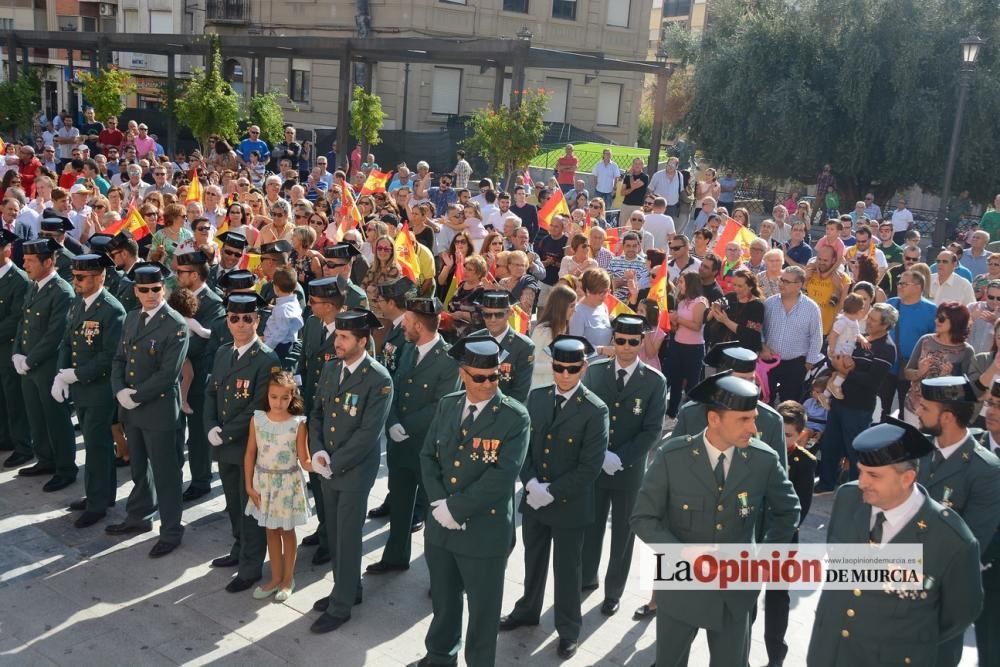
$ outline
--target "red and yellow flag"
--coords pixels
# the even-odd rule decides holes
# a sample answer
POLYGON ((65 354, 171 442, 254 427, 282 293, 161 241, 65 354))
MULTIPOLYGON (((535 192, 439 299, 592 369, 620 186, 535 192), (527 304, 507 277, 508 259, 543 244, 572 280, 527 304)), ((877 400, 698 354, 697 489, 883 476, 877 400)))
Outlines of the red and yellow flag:
POLYGON ((103 230, 103 233, 113 236, 126 228, 136 242, 151 234, 149 227, 138 211, 134 206, 131 205, 125 217, 103 230))
POLYGON ((524 335, 528 335, 528 329, 530 320, 530 316, 517 304, 513 304, 511 307, 511 314, 508 321, 512 329, 524 335))
POLYGON ((443 303, 446 308, 456 294, 458 289, 464 280, 464 257, 460 254, 456 253, 454 260, 456 262, 453 277, 443 303))
POLYGON ((202 203, 203 197, 202 189, 197 171, 194 169, 188 188, 185 204, 193 202, 202 203))
POLYGON ((613 292, 609 291, 605 299, 604 304, 608 311, 610 320, 614 320, 618 315, 635 315, 634 311, 614 296, 613 292))
POLYGON ((390 179, 392 172, 383 172, 373 169, 368 176, 360 192, 360 195, 366 195, 384 192, 390 179))
POLYGON ((219 237, 229 231, 228 215, 223 221, 222 225, 216 230, 216 234, 214 240, 221 248, 225 244, 219 237))
POLYGON ((260 264, 261 256, 256 253, 245 253, 240 262, 239 268, 245 270, 255 273, 260 264))
POLYGON ((568 206, 561 190, 557 189, 553 194, 538 211, 539 228, 543 230, 548 231, 551 220, 554 215, 560 215, 569 216, 570 212, 568 206))
POLYGON ((401 267, 402 273, 416 284, 420 284, 417 278, 419 272, 415 239, 411 233, 407 222, 404 222, 394 241, 395 253, 401 267))
POLYGON ((620 238, 621 234, 621 228, 610 228, 606 230, 606 236, 605 247, 614 254, 616 255, 620 254, 620 248, 621 242, 620 238))
POLYGON ((717 240, 715 244, 716 252, 724 256, 725 246, 732 241, 739 243, 742 248, 744 259, 749 259, 749 245, 758 237, 753 231, 745 227, 733 218, 729 218, 720 232, 717 240))
POLYGON ((660 312, 659 323, 659 327, 665 332, 669 332, 671 328, 669 317, 668 307, 669 303, 668 298, 668 263, 665 259, 661 264, 655 277, 651 283, 648 297, 656 300, 660 312))
POLYGON ((345 233, 352 228, 360 226, 363 221, 362 217, 354 199, 351 187, 346 181, 341 180, 341 190, 342 192, 340 205, 338 209, 339 223, 338 227, 339 233, 338 241, 342 241, 345 233))

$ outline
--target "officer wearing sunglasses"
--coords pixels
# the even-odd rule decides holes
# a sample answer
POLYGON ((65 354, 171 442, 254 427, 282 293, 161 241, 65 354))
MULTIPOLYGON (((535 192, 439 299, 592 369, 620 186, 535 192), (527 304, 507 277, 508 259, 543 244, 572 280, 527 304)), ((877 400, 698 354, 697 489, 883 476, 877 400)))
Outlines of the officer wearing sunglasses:
POLYGON ((530 338, 514 330, 509 324, 511 313, 510 293, 505 291, 488 291, 483 293, 475 305, 479 308, 485 327, 473 334, 479 336, 491 336, 501 346, 500 381, 500 390, 509 396, 525 404, 530 389, 535 357, 535 344, 530 338))
POLYGON ((509 615, 501 620, 500 631, 539 624, 549 566, 549 554, 554 545, 555 623, 559 638, 557 655, 566 660, 576 653, 582 624, 580 583, 582 550, 586 528, 595 520, 594 484, 602 468, 609 439, 609 411, 605 403, 581 382, 587 367, 587 358, 595 352, 593 346, 584 337, 560 335, 549 345, 555 384, 531 390, 527 403, 532 425, 532 435, 528 454, 520 476, 526 488, 520 507, 523 513, 522 530, 525 558, 524 594, 509 615))
POLYGON ((659 371, 648 366, 639 359, 639 352, 648 328, 642 318, 630 315, 620 315, 613 323, 614 358, 597 360, 587 370, 583 383, 605 403, 614 419, 607 451, 595 487, 595 520, 587 529, 583 548, 582 579, 584 591, 599 588, 599 568, 609 510, 611 514, 611 538, 609 563, 605 580, 604 600, 601 606, 601 613, 609 617, 617 612, 627 579, 632 558, 634 538, 629 521, 644 472, 647 453, 660 439, 665 410, 665 379, 659 371))

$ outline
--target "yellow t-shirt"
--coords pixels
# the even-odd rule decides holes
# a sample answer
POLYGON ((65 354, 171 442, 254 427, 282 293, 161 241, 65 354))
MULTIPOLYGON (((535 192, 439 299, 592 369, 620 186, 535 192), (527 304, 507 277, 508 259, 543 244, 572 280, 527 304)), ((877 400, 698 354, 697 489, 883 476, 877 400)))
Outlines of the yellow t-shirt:
POLYGON ((806 282, 806 292, 811 299, 816 302, 821 311, 822 318, 823 336, 828 335, 841 306, 839 295, 840 291, 837 281, 845 287, 850 284, 850 278, 840 271, 836 271, 826 278, 822 278, 817 271, 806 282), (830 303, 834 293, 838 295, 837 303, 830 303))
POLYGON ((426 280, 435 280, 435 270, 434 257, 430 250, 422 244, 418 242, 416 244, 416 255, 418 272, 417 281, 418 289, 426 280))

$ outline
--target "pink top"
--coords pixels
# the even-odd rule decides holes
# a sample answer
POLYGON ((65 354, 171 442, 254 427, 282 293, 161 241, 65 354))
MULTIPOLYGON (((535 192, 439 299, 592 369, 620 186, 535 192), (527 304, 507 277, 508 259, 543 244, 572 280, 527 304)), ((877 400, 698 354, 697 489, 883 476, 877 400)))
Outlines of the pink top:
POLYGON ((827 236, 823 236, 815 245, 815 251, 818 251, 820 248, 829 246, 833 248, 837 254, 838 261, 843 261, 846 250, 846 247, 841 239, 836 239, 835 242, 830 242, 827 236))
MULTIPOLYGON (((648 356, 645 351, 645 344, 640 349, 639 357, 642 362, 651 367, 662 371, 660 360, 658 355, 648 356)), ((658 346, 662 346, 666 334, 657 326, 654 330, 646 334, 647 339, 648 337, 657 342, 658 346)))
MULTIPOLYGON (((696 330, 681 326, 677 326, 674 332, 674 341, 681 344, 693 345, 696 344, 704 344, 704 335, 703 337, 704 326, 696 330)), ((693 310, 695 305, 700 303, 707 307, 709 302, 703 297, 698 297, 697 299, 681 301, 678 305, 678 313, 679 317, 689 320, 693 318, 693 310)))

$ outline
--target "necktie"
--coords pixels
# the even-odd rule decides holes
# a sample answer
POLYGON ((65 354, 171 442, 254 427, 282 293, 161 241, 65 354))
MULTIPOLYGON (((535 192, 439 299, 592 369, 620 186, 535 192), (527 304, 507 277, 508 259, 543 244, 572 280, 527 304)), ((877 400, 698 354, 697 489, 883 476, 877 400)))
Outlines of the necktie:
POLYGON ((883 533, 883 524, 885 523, 886 519, 884 512, 879 511, 875 517, 875 522, 869 533, 869 540, 871 544, 876 544, 880 545, 882 543, 883 533))
POLYGON ((141 323, 140 328, 144 328, 148 323, 150 316, 148 312, 144 311, 140 315, 141 323))
POLYGON ((343 372, 341 380, 341 384, 343 384, 350 378, 352 374, 350 370, 345 366, 343 372))
POLYGON ((554 404, 553 417, 553 421, 555 420, 563 406, 566 400, 566 398, 556 393, 554 404))
POLYGON ((627 374, 627 370, 621 369, 617 371, 617 388, 618 392, 624 391, 625 386, 625 378, 627 374))
POLYGON ((717 484, 720 491, 724 488, 725 476, 725 469, 724 465, 726 456, 723 452, 719 457, 716 465, 714 469, 714 473, 717 484))
POLYGON ((935 448, 935 449, 932 455, 932 459, 930 471, 932 475, 935 473, 943 461, 944 457, 939 449, 935 448))
POLYGON ((239 351, 235 348, 234 347, 232 358, 232 365, 235 365, 238 361, 240 357, 239 351))
POLYGON ((477 408, 474 404, 470 404, 467 415, 461 424, 460 429, 462 430, 463 436, 467 434, 468 431, 471 427, 475 419, 477 408))

